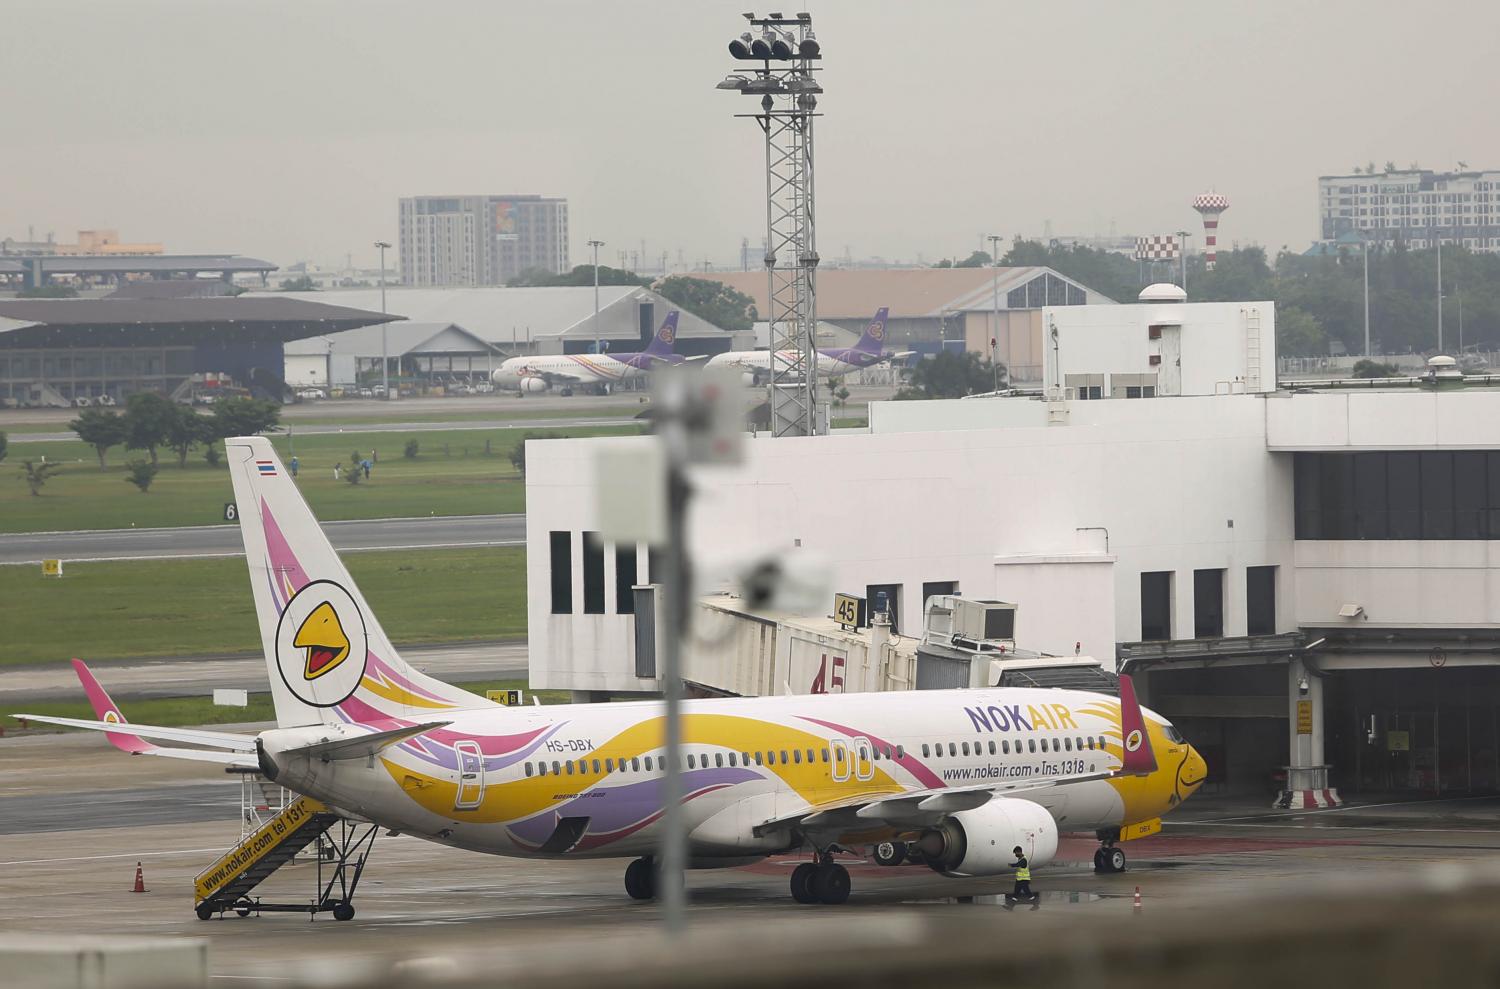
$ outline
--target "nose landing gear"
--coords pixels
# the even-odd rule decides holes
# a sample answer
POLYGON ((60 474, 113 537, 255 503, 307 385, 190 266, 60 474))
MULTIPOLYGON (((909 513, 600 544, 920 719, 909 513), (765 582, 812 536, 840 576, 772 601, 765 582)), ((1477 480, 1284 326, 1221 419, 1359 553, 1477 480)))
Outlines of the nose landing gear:
POLYGON ((1102 846, 1094 853, 1093 862, 1095 872, 1101 874, 1112 874, 1126 871, 1127 861, 1124 851, 1115 844, 1119 839, 1119 829, 1109 829, 1096 832, 1102 846))

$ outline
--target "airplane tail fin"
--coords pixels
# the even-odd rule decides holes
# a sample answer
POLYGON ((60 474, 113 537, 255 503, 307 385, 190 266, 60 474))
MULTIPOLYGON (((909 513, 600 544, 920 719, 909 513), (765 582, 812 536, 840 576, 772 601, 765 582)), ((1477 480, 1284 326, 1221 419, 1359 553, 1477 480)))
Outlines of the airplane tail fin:
MULTIPOLYGON (((123 724, 127 723, 122 712, 82 660, 74 658, 71 662, 98 720, 107 722, 123 724)), ((106 732, 106 739, 116 748, 131 754, 146 753, 157 747, 134 734, 106 732)))
POLYGON ((351 722, 389 726, 404 720, 430 721, 442 712, 491 706, 489 701, 418 672, 403 662, 336 553, 267 438, 257 436, 226 439, 225 444, 278 725, 284 727, 351 722))
POLYGON ((672 310, 667 315, 645 352, 651 356, 662 357, 675 353, 675 344, 679 315, 679 310, 672 310))
POLYGON ((1123 745, 1123 756, 1121 772, 1125 774, 1142 775, 1153 773, 1157 768, 1157 763, 1141 709, 1135 693, 1131 677, 1123 674, 1119 677, 1121 722, 1123 745))
POLYGON ((865 328, 853 349, 872 354, 881 354, 885 345, 886 337, 886 327, 889 311, 888 307, 882 307, 877 310, 873 319, 865 328))

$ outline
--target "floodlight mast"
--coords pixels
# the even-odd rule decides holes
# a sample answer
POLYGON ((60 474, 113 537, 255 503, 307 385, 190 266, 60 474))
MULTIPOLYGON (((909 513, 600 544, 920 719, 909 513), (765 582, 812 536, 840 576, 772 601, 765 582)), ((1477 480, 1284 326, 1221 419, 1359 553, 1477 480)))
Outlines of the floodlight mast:
POLYGON ((816 435, 824 426, 818 414, 816 330, 816 271, 820 259, 816 249, 813 150, 813 125, 820 86, 815 77, 821 52, 810 14, 756 16, 746 12, 750 30, 729 43, 730 54, 738 61, 761 63, 717 86, 760 98, 761 113, 738 115, 754 118, 763 129, 766 158, 766 265, 768 284, 770 362, 770 423, 773 436, 816 435))

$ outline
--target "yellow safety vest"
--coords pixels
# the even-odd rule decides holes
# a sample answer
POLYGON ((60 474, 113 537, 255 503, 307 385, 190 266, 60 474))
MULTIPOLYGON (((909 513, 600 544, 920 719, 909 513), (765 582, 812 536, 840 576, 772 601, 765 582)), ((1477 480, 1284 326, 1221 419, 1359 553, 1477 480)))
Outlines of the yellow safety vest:
POLYGON ((1015 877, 1017 881, 1029 881, 1031 877, 1030 871, 1028 866, 1024 866, 1017 868, 1015 877))

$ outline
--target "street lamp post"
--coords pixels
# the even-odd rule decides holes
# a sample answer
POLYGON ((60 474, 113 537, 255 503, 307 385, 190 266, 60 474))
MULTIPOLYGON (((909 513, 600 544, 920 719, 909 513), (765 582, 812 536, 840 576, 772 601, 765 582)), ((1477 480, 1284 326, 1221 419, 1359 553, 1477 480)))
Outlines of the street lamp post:
POLYGON ((999 266, 998 243, 1002 238, 998 235, 987 235, 991 246, 992 282, 992 304, 993 308, 991 342, 991 350, 992 368, 994 375, 994 391, 998 393, 999 389, 998 345, 999 319, 998 290, 998 270, 999 266))
POLYGON ((1370 326, 1369 311, 1369 284, 1368 241, 1361 234, 1361 240, 1363 260, 1363 304, 1364 354, 1367 359, 1371 356, 1370 326))
POLYGON ((1437 261, 1437 349, 1440 354, 1443 348, 1443 309, 1441 235, 1441 231, 1434 231, 1436 239, 1437 261))
MULTIPOLYGON (((382 378, 383 398, 388 401, 391 399, 388 370, 388 323, 382 320, 381 329, 382 357, 382 378)), ((387 312, 386 301, 386 275, 385 250, 391 247, 390 243, 382 241, 376 241, 374 245, 380 252, 380 267, 381 311, 384 316, 387 312)))
POLYGON ((593 324, 596 340, 596 353, 603 353, 603 346, 599 330, 599 282, 598 251, 600 247, 605 245, 603 241, 590 239, 587 243, 592 249, 594 292, 594 320, 593 324))

